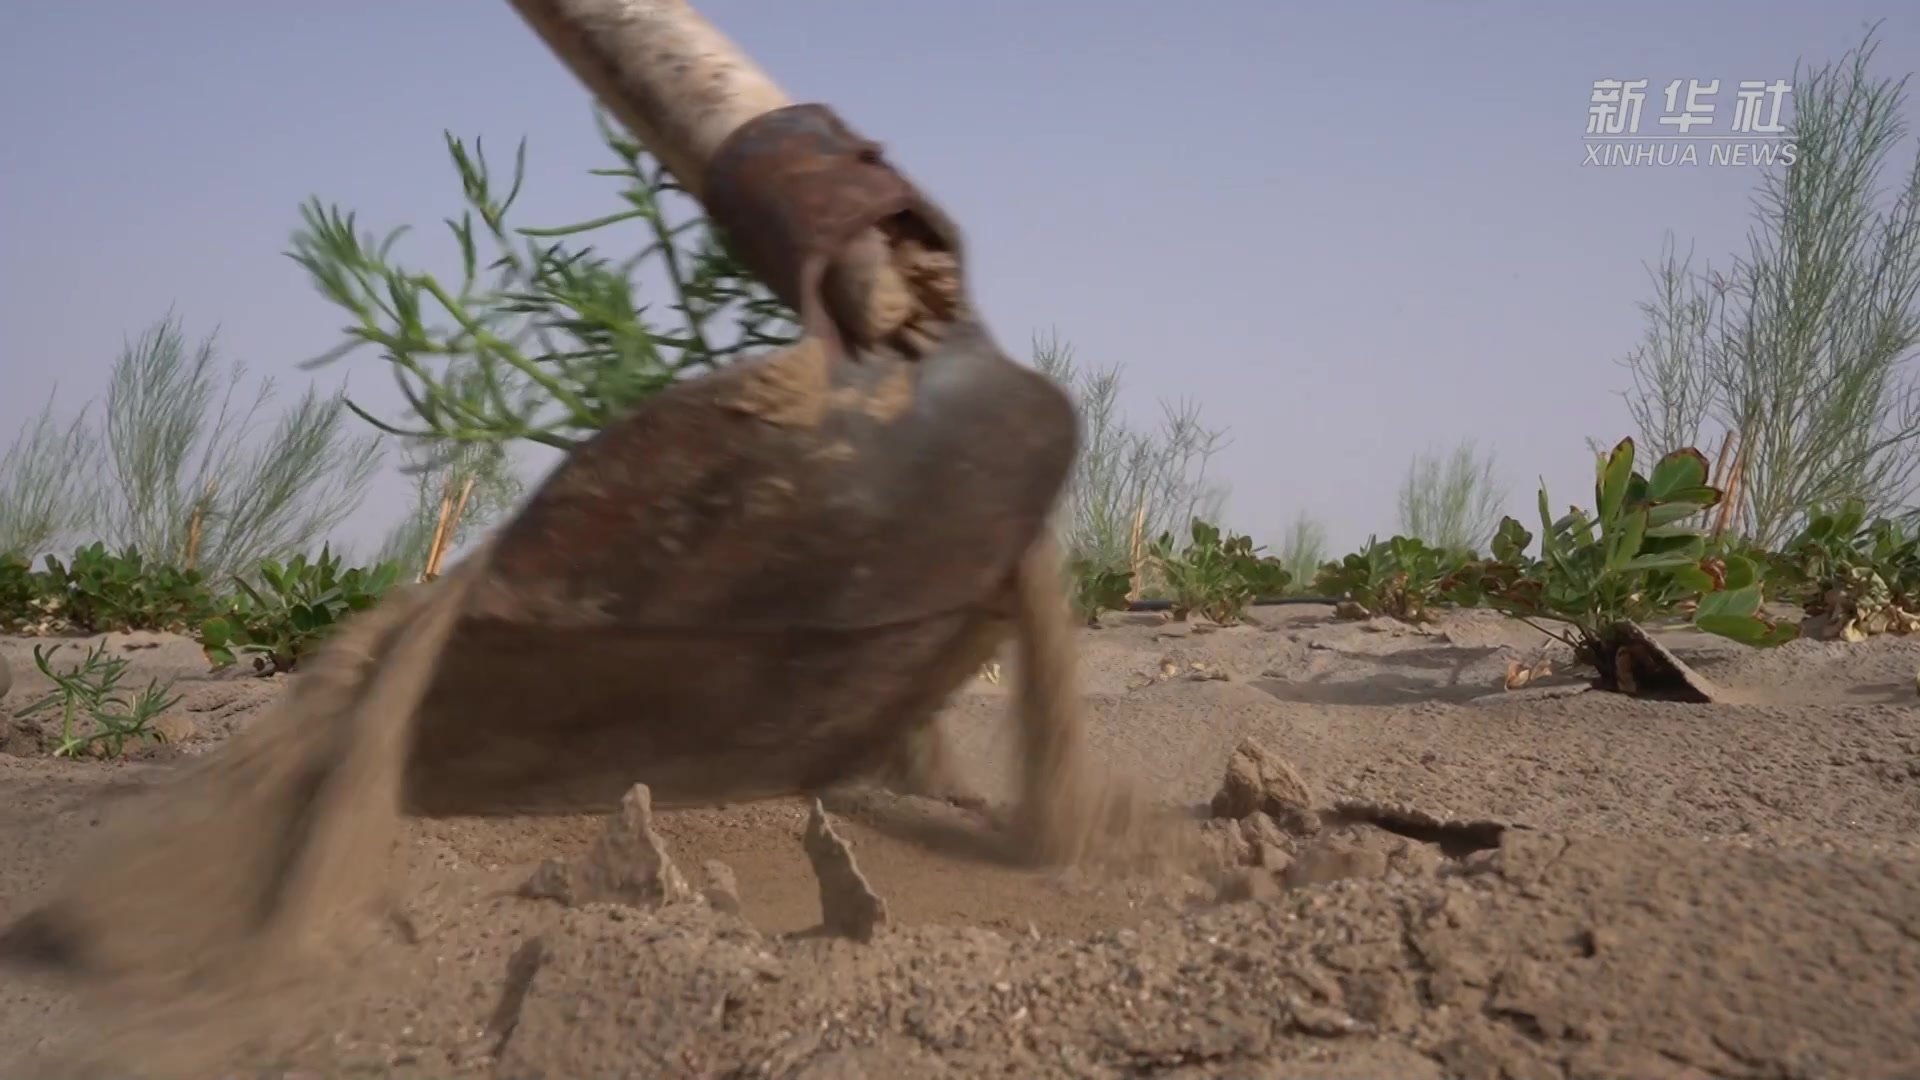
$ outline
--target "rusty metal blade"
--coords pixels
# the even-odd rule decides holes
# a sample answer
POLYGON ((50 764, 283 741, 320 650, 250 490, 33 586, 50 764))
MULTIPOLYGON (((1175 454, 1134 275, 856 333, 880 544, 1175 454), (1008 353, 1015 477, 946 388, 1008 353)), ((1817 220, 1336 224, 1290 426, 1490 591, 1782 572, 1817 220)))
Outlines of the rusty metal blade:
POLYGON ((975 323, 957 324, 935 352, 913 361, 877 354, 833 362, 814 341, 670 389, 575 451, 497 538, 425 701, 408 767, 407 807, 422 814, 604 810, 636 782, 648 783, 661 805, 722 801, 809 790, 868 768, 926 720, 1004 630, 1003 590, 1020 557, 1040 534, 1069 470, 1077 441, 1071 403, 1053 381, 1006 358, 975 323))

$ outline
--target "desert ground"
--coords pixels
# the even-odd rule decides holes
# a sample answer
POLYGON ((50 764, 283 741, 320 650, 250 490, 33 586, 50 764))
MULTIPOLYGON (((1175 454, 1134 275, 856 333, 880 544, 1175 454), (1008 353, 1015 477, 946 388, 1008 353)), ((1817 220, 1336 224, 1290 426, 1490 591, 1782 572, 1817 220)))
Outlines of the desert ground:
MULTIPOLYGON (((569 902, 521 893, 545 861, 587 860, 608 819, 428 820, 408 824, 405 880, 385 935, 302 1007, 260 1031, 182 1022, 170 1033, 202 1059, 180 1075, 250 1077, 751 1078, 1030 1077, 1441 1078, 1887 1078, 1920 1076, 1920 641, 1893 638, 1752 650, 1679 630, 1661 638, 1737 701, 1699 706, 1587 692, 1565 671, 1515 692, 1502 688, 1508 662, 1538 655, 1540 635, 1488 612, 1449 613, 1432 628, 1336 621, 1324 606, 1257 607, 1252 624, 1220 629, 1113 614, 1080 638, 1097 753, 1154 794, 1186 841, 1155 856, 1045 873, 1000 864, 963 841, 985 827, 972 808, 870 792, 834 796, 827 813, 887 915, 869 939, 824 931, 845 896, 821 887, 804 842, 810 807, 800 801, 653 814, 651 826, 677 871, 653 876, 664 902, 569 902)), ((135 662, 130 680, 175 673, 185 700, 164 720, 172 741, 112 762, 50 759, 48 733, 13 714, 45 688, 25 639, 0 639, 16 683, 0 705, 0 920, 33 904, 115 798, 216 745, 281 691, 285 679, 209 673, 191 641, 150 635, 110 636, 135 662)), ((0 1077, 156 1076, 184 1050, 101 1065, 102 1048, 137 1019, 43 977, 11 974, 0 985, 0 1077)), ((971 779, 991 801, 1009 798, 1008 678, 970 681, 941 716, 971 779)))

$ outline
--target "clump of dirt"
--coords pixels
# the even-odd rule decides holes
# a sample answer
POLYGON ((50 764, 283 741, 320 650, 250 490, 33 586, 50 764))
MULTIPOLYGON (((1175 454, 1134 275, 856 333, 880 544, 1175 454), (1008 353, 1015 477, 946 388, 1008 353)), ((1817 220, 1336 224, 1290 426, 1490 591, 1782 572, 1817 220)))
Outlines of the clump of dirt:
POLYGON ((1289 763, 1271 754, 1255 740, 1247 739, 1238 746, 1230 759, 1219 791, 1212 800, 1211 810, 1215 817, 1243 819, 1257 813, 1274 820, 1290 831, 1308 833, 1315 831, 1314 798, 1303 780, 1289 763))
POLYGON ((851 846, 832 826, 820 801, 814 799, 804 838, 805 849, 818 881, 824 928, 830 932, 861 942, 871 941, 878 929, 889 921, 887 905, 875 892, 855 861, 851 846))
POLYGON ((1290 833, 1265 813, 1255 812, 1242 819, 1221 818, 1204 823, 1201 830, 1210 838, 1212 849, 1221 864, 1228 867, 1257 867, 1283 872, 1291 862, 1300 837, 1290 833))
POLYGON ((1318 808, 1310 787, 1291 764, 1250 738, 1236 748, 1209 808, 1214 819, 1203 826, 1225 871, 1218 884, 1219 899, 1233 901, 1271 898, 1284 890, 1354 879, 1431 876, 1440 872, 1446 861, 1499 845, 1500 826, 1490 823, 1450 823, 1414 808, 1390 808, 1348 799, 1329 809, 1318 808))
POLYGON ((572 907, 590 903, 619 903, 647 908, 686 900, 693 890, 667 852, 663 842, 653 828, 651 797, 646 785, 635 785, 624 798, 591 849, 579 860, 547 859, 521 889, 524 896, 551 899, 572 907))
POLYGON ((716 859, 708 859, 702 865, 708 883, 701 893, 713 909, 737 916, 743 911, 736 874, 728 864, 716 859))

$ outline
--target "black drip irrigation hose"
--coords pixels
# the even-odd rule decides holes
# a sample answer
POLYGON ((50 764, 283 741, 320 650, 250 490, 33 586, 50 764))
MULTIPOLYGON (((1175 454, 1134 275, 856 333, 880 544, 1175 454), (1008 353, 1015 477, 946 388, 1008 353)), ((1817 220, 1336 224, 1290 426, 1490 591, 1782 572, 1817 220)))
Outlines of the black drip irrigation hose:
MULTIPOLYGON (((1338 598, 1322 597, 1291 596, 1289 597, 1266 597, 1256 598, 1251 605, 1256 607, 1294 605, 1313 605, 1332 606, 1339 603, 1338 598)), ((1172 601, 1162 599, 1130 601, 1126 609, 1129 612, 1150 612, 1170 610, 1172 606, 1172 601)))

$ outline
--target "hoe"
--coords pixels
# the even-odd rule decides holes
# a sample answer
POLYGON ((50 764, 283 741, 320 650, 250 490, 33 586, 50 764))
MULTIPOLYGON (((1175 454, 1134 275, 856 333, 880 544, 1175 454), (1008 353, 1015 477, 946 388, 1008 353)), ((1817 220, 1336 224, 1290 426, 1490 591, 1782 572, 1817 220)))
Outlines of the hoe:
POLYGON ((750 269, 799 315, 798 343, 674 385, 610 425, 564 460, 512 521, 442 577, 398 593, 345 627, 257 723, 104 827, 51 899, 13 921, 0 944, 6 958, 77 974, 207 965, 242 948, 311 937, 380 891, 401 816, 604 812, 640 782, 660 806, 709 805, 809 793, 865 778, 917 793, 952 795, 933 718, 945 699, 1010 637, 1018 641, 1022 792, 1006 836, 1022 857, 1043 863, 1077 859, 1105 816, 1106 788, 1085 777, 1070 627, 1048 521, 1076 454, 1076 416, 1059 386, 1000 351, 969 300, 964 246, 952 221, 827 106, 796 103, 683 0, 512 0, 532 29, 699 201, 750 269))

